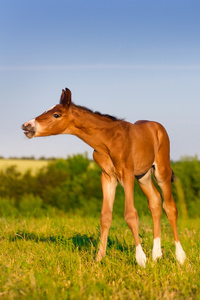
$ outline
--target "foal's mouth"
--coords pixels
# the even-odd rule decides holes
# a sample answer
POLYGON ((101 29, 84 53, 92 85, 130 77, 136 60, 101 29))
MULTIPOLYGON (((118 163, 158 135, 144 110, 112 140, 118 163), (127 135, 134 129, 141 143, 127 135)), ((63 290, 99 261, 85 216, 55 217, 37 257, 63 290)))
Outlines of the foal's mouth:
POLYGON ((26 137, 30 139, 31 138, 35 135, 35 131, 36 132, 34 127, 33 127, 29 124, 25 126, 24 123, 21 127, 23 131, 24 129, 24 135, 25 133, 26 137))

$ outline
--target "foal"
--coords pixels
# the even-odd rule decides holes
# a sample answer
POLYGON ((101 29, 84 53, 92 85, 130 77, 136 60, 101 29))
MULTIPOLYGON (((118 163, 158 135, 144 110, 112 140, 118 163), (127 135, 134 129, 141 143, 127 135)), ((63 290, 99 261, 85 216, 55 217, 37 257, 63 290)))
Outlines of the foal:
POLYGON ((154 177, 161 189, 163 197, 163 207, 171 225, 175 241, 176 251, 176 258, 179 263, 183 264, 186 258, 185 254, 180 243, 177 228, 177 209, 171 191, 171 182, 173 178, 173 174, 170 166, 169 145, 169 139, 165 129, 161 124, 155 122, 145 121, 138 121, 134 124, 106 115, 94 112, 84 107, 78 106, 71 102, 71 93, 69 89, 66 89, 61 92, 60 104, 56 105, 37 117, 22 125, 25 134, 28 138, 61 134, 73 134, 80 138, 94 149, 93 158, 100 167, 102 171, 101 180, 103 195, 103 203, 101 213, 101 240, 97 258, 98 262, 105 256, 109 229, 111 225, 113 205, 118 181, 123 186, 125 193, 125 211, 124 216, 127 224, 133 233, 136 249, 136 261, 140 266, 145 267, 146 260, 146 256, 142 249, 139 238, 139 223, 137 211, 134 206, 133 192, 134 186, 134 178, 136 177, 141 188, 148 199, 148 206, 151 212, 153 220, 153 244, 152 257, 154 261, 162 256, 161 245, 161 197, 154 185, 151 176, 152 172, 154 177))

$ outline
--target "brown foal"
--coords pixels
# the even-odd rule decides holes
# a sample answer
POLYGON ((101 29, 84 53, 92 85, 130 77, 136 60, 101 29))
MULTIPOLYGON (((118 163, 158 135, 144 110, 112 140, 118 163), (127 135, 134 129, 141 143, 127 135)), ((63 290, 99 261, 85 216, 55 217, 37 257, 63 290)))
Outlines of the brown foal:
POLYGON ((161 197, 153 183, 151 174, 153 173, 154 177, 161 189, 163 197, 163 206, 173 231, 176 248, 176 258, 181 264, 185 262, 186 256, 180 243, 177 228, 177 209, 171 191, 171 182, 173 178, 173 174, 170 166, 169 143, 169 139, 165 129, 161 124, 149 121, 139 121, 134 124, 106 115, 101 114, 80 106, 78 106, 71 102, 71 93, 69 89, 64 89, 62 93, 59 104, 51 108, 39 116, 22 125, 25 134, 28 138, 61 134, 73 134, 80 138, 94 149, 93 157, 102 170, 101 179, 103 194, 103 202, 101 214, 101 240, 97 258, 98 262, 105 256, 109 229, 111 225, 113 205, 115 197, 115 193, 118 182, 123 186, 125 193, 125 211, 124 215, 126 222, 133 233, 136 249, 136 261, 140 266, 145 267, 146 260, 146 256, 142 249, 139 238, 139 221, 137 211, 134 205, 133 191, 134 187, 134 179, 136 177, 141 188, 148 199, 149 208, 151 212, 153 220, 153 244, 152 257, 154 261, 162 256, 161 245, 161 197))

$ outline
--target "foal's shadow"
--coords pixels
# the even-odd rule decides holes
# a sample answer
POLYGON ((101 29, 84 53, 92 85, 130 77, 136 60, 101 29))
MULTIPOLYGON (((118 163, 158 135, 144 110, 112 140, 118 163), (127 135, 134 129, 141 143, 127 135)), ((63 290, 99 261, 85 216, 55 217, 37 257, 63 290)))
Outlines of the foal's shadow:
MULTIPOLYGON (((32 232, 23 231, 19 231, 13 235, 10 236, 9 239, 10 242, 15 242, 20 240, 23 241, 32 241, 36 243, 43 242, 48 243, 52 243, 68 247, 72 247, 75 251, 76 248, 79 251, 86 250, 84 251, 89 251, 93 249, 99 250, 98 249, 98 248, 100 241, 99 234, 98 237, 95 235, 90 235, 77 233, 71 237, 67 237, 63 235, 52 235, 46 236, 42 234, 36 234, 32 232)), ((115 248, 115 249, 120 251, 121 252, 128 251, 129 247, 126 243, 125 240, 123 242, 119 241, 117 237, 108 237, 108 242, 107 247, 110 248, 115 248)))
POLYGON ((28 241, 32 241, 37 243, 42 242, 52 243, 64 245, 72 244, 77 248, 82 249, 84 246, 84 248, 88 248, 92 246, 97 246, 98 241, 94 236, 90 236, 86 235, 87 234, 82 235, 78 233, 71 237, 67 237, 63 235, 52 235, 46 236, 42 234, 36 234, 32 232, 23 231, 19 231, 13 235, 9 237, 9 241, 14 242, 18 240, 28 241))
POLYGON ((69 238, 68 237, 68 242, 72 241, 71 242, 73 243, 74 247, 81 251, 81 250, 85 249, 86 250, 90 250, 90 249, 98 246, 98 238, 97 238, 94 236, 89 236, 85 234, 81 235, 82 234, 78 233, 73 236, 69 238))

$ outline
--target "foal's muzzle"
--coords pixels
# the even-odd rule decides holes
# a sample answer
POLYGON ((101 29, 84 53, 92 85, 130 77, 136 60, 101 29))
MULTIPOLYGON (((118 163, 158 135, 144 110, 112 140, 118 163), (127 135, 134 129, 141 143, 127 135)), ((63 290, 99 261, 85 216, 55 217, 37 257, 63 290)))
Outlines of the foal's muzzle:
POLYGON ((35 127, 34 127, 29 123, 24 123, 21 127, 22 130, 24 130, 24 134, 28 137, 26 138, 30 138, 28 139, 32 138, 35 134, 36 130, 35 127))

